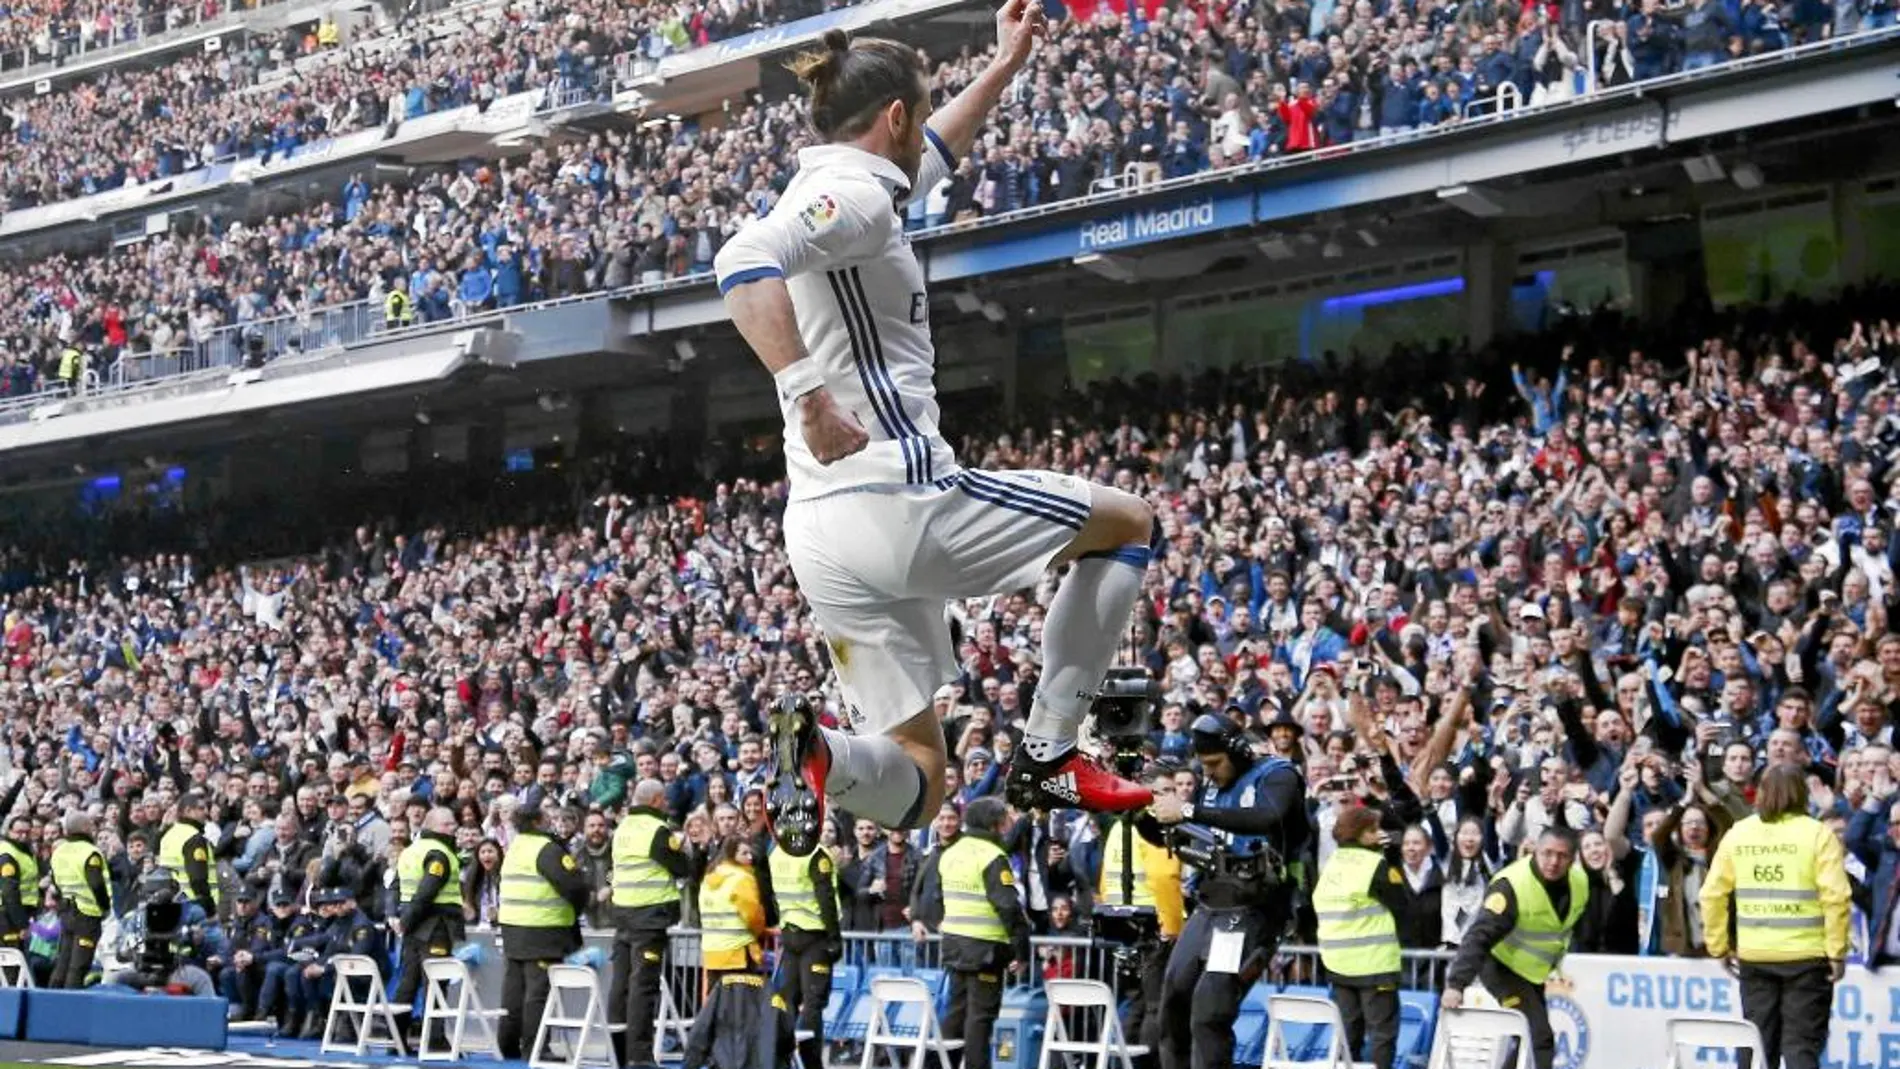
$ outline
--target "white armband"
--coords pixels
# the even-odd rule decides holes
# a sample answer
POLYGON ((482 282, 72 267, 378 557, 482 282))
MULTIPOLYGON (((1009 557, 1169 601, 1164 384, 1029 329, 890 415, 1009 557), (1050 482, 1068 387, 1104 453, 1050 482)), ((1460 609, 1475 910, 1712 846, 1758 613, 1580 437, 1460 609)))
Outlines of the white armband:
POLYGON ((774 377, 779 395, 783 401, 790 402, 825 386, 823 374, 815 359, 806 356, 775 373, 774 377))

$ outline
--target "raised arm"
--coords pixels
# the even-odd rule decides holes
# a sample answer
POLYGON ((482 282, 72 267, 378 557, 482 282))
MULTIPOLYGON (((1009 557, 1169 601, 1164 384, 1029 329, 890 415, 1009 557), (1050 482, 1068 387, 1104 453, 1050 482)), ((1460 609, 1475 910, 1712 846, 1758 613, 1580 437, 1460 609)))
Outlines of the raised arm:
POLYGON ((1046 32, 1047 20, 1042 5, 1034 0, 1007 0, 996 16, 997 52, 991 63, 960 93, 931 116, 925 125, 934 149, 943 152, 951 163, 969 153, 987 117, 997 106, 1004 91, 1027 61, 1038 38, 1046 32))

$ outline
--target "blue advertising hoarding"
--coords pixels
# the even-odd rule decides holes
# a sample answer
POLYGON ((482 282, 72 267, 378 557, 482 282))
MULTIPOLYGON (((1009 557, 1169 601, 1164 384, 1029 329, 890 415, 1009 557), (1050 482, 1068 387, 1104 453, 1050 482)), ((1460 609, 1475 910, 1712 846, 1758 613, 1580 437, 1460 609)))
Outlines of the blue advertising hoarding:
POLYGON ((996 240, 952 249, 930 248, 927 277, 933 282, 970 277, 1091 254, 1102 254, 1162 241, 1253 224, 1254 195, 1250 190, 1222 189, 1131 207, 1106 206, 1101 213, 1048 225, 1017 234, 1001 233, 996 240))

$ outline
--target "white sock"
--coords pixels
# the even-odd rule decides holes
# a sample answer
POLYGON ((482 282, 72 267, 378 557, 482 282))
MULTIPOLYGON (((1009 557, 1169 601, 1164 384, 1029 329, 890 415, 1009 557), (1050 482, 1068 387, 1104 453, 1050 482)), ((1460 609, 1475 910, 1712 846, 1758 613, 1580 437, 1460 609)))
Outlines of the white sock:
POLYGON ((1024 731, 1023 748, 1031 760, 1041 763, 1053 762, 1074 749, 1079 732, 1110 665, 1138 595, 1151 552, 1146 545, 1130 545, 1109 553, 1086 555, 1075 562, 1055 596, 1044 625, 1044 672, 1024 731))
POLYGON ((857 736, 821 727, 831 758, 825 793, 842 809, 891 829, 909 829, 917 826, 925 787, 923 772, 896 740, 881 736, 857 736))

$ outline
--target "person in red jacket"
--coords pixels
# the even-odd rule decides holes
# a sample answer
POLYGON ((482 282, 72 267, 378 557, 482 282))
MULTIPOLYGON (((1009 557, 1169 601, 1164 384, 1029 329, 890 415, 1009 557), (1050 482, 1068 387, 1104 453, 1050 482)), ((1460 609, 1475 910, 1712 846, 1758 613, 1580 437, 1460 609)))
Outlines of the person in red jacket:
POLYGON ((1287 100, 1284 88, 1276 86, 1272 106, 1287 129, 1286 152, 1291 153, 1309 151, 1317 147, 1316 117, 1320 109, 1311 84, 1303 81, 1298 84, 1294 100, 1287 100))

